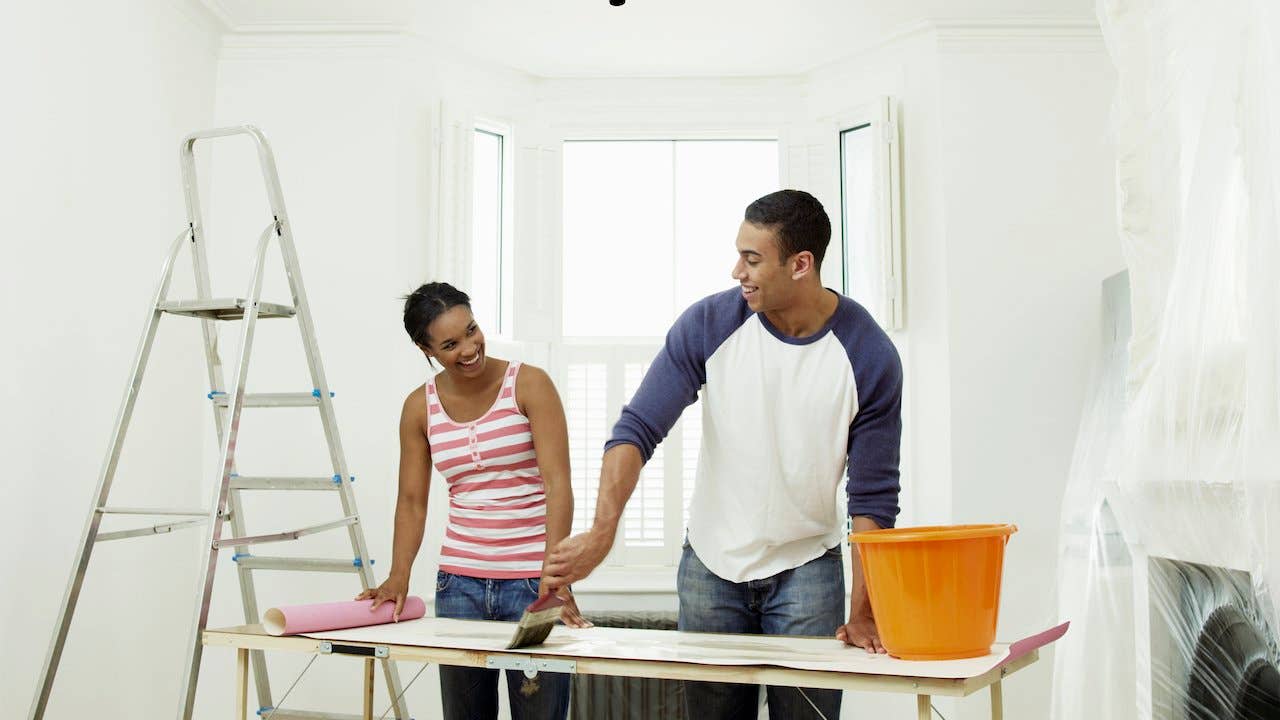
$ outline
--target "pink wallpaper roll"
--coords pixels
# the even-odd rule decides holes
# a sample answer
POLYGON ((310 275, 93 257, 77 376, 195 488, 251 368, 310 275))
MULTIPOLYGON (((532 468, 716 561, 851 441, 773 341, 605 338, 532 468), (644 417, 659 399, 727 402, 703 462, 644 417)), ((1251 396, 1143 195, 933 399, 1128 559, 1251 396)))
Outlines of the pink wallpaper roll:
MULTIPOLYGON (((394 602, 384 602, 374 611, 370 611, 373 601, 365 600, 287 606, 268 609, 263 617, 263 626, 268 633, 275 636, 351 628, 390 623, 394 608, 394 602)), ((399 620, 411 620, 425 616, 425 603, 419 596, 408 596, 399 616, 399 620)))

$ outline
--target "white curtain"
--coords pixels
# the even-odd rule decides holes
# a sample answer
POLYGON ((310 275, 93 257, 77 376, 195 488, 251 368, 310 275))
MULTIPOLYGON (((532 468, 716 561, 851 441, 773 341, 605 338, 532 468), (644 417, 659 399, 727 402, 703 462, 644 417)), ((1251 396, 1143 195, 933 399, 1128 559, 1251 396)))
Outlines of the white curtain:
POLYGON ((1280 3, 1270 0, 1099 0, 1098 15, 1119 77, 1113 119, 1117 156, 1118 228, 1128 267, 1131 339, 1104 359, 1081 426, 1064 506, 1059 575, 1061 612, 1074 626, 1056 652, 1054 718, 1241 718, 1266 704, 1275 666, 1280 588, 1280 62, 1280 3))

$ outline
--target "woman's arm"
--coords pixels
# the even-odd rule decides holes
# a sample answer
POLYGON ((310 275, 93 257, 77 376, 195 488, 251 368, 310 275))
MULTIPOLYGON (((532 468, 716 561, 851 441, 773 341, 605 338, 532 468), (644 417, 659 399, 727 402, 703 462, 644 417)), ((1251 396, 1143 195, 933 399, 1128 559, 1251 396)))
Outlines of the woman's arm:
POLYGON ((408 593, 408 585, 413 563, 423 538, 430 481, 431 455, 425 432, 426 424, 426 404, 421 387, 408 395, 403 405, 399 428, 400 443, 399 484, 395 518, 392 565, 388 579, 378 588, 364 591, 356 599, 374 598, 371 610, 388 601, 394 602, 393 620, 398 620, 408 593))
MULTIPOLYGON (((526 364, 517 377, 516 397, 525 416, 529 418, 534 447, 546 494, 546 531, 545 554, 549 555, 552 548, 569 535, 573 518, 574 500, 571 485, 567 425, 561 401, 553 383, 544 370, 526 364)), ((582 618, 571 593, 567 589, 559 595, 567 602, 561 618, 570 626, 589 626, 588 622, 582 618)), ((544 586, 543 593, 550 589, 544 586)))

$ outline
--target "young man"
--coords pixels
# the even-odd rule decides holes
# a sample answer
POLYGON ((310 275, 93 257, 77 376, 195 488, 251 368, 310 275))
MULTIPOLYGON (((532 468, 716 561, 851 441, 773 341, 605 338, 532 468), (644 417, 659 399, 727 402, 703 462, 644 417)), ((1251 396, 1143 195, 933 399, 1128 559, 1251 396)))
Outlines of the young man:
MULTIPOLYGON (((890 340, 861 305, 822 286, 818 271, 830 239, 831 224, 821 204, 806 192, 786 189, 763 197, 748 206, 736 240, 738 259, 731 274, 741 287, 704 298, 682 313, 606 444, 594 524, 588 532, 562 541, 549 556, 544 581, 556 588, 587 576, 608 554, 625 504, 634 489, 642 467, 688 405, 702 392, 702 441, 687 534, 677 580, 680 630, 708 632, 835 636, 870 652, 882 652, 857 556, 853 551, 852 590, 846 598, 840 557, 845 513, 838 506, 838 487, 847 466, 847 513, 856 531, 892 526, 898 512, 902 374, 900 360, 890 340)), ((685 695, 690 717, 701 719, 755 717, 757 686, 690 682, 685 695)), ((841 691, 768 687, 770 718, 839 717, 841 691)))

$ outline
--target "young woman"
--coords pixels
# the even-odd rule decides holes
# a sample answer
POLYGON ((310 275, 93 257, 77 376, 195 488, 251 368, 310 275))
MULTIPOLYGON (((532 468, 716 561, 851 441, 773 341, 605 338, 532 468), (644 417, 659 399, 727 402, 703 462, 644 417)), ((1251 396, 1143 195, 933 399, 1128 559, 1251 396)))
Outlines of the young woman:
MULTIPOLYGON (((393 601, 397 620, 407 596, 412 565, 423 538, 432 463, 446 481, 449 492, 449 514, 436 582, 436 616, 465 619, 513 621, 540 595, 545 552, 569 534, 573 509, 565 415, 554 385, 543 369, 487 356, 484 336, 472 314, 469 296, 447 283, 428 283, 406 298, 403 323, 411 339, 440 371, 406 397, 400 421, 399 485, 390 576, 380 587, 363 592, 357 599, 373 598, 374 606, 393 601)), ((498 670, 440 666, 444 719, 451 720, 496 718, 498 710, 498 670)), ((527 679, 522 672, 507 671, 507 685, 513 720, 564 719, 568 713, 569 675, 545 673, 527 679)), ((566 601, 561 620, 572 626, 587 626, 568 590, 558 591, 566 601)))

